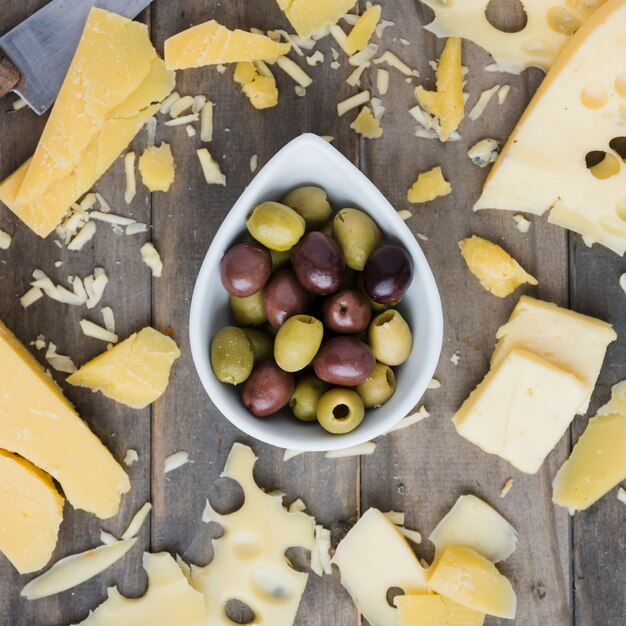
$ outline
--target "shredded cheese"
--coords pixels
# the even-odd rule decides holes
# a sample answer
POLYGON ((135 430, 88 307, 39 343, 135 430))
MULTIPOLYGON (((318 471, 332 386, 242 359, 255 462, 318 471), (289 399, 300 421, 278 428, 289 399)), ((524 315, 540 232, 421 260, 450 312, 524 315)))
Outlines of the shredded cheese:
POLYGON ((493 97, 500 88, 500 85, 496 85, 491 88, 483 91, 479 97, 476 103, 470 112, 469 117, 472 121, 476 121, 484 112, 489 103, 493 97))
POLYGON ((510 90, 510 85, 506 84, 500 87, 497 94, 499 105, 503 105, 505 102, 509 94, 510 90))
POLYGON ((378 94, 382 96, 386 95, 388 93, 390 77, 389 71, 381 68, 378 68, 376 75, 376 86, 378 94))
POLYGON ((205 148, 197 150, 197 155, 207 184, 216 184, 226 186, 226 176, 222 173, 220 168, 207 149, 205 148))
POLYGON ((136 156, 134 151, 130 151, 124 156, 124 161, 126 181, 125 196, 125 201, 128 205, 131 203, 136 194, 136 185, 135 166, 136 156))
POLYGON ((137 512, 133 517, 126 530, 121 537, 122 540, 127 540, 136 537, 142 527, 145 520, 152 509, 152 505, 150 502, 146 502, 137 512))
POLYGON ((520 232, 525 234, 530 230, 531 222, 521 214, 517 214, 512 217, 516 223, 516 227, 520 232))
POLYGON ((423 405, 418 411, 405 417, 397 424, 388 430, 386 434, 400 430, 404 429, 429 417, 430 414, 423 405))
POLYGON ((417 531, 408 529, 403 526, 398 526, 397 529, 403 536, 411 541, 416 544, 421 544, 422 540, 422 535, 417 531))
POLYGON ((146 125, 147 137, 147 147, 151 147, 155 145, 156 131, 157 121, 155 117, 151 117, 148 121, 146 125))
MULTIPOLYGON (((171 118, 177 118, 184 113, 191 109, 194 105, 194 98, 188 95, 180 98, 170 106, 169 114, 171 118)), ((195 110, 194 113, 198 113, 195 110)))
POLYGON ((26 107, 27 103, 23 98, 19 97, 17 99, 13 101, 12 106, 13 111, 18 111, 26 107))
POLYGON ((305 88, 311 85, 313 81, 311 77, 307 75, 305 71, 291 59, 285 56, 279 56, 276 60, 276 64, 296 82, 301 86, 305 88))
POLYGON ((69 251, 80 251, 94 236, 96 232, 96 223, 90 221, 84 225, 70 242, 67 247, 69 251))
POLYGON ((258 156, 259 155, 255 154, 250 158, 250 172, 253 173, 257 170, 258 164, 258 156))
POLYGON ((397 526, 402 526, 405 522, 405 513, 396 511, 389 511, 387 512, 383 512, 383 515, 393 524, 397 526))
POLYGON ((419 71, 414 70, 393 53, 389 51, 386 51, 378 58, 374 60, 374 64, 379 64, 384 63, 393 68, 396 69, 406 76, 413 77, 411 76, 419 77, 419 71))
POLYGON ((433 390, 441 388, 441 384, 439 380, 435 378, 432 378, 427 387, 428 390, 433 390))
POLYGON ((44 293, 40 288, 36 287, 31 287, 20 299, 21 306, 25 309, 27 308, 43 297, 44 293))
POLYGON ((128 449, 125 456, 124 461, 125 465, 129 467, 131 466, 139 460, 139 456, 136 450, 132 449, 128 449))
POLYGON ((0 229, 0 249, 2 250, 6 250, 10 247, 11 243, 11 236, 7 233, 4 231, 0 229))
POLYGON ((113 333, 102 327, 88 320, 83 319, 79 323, 82 331, 85 336, 99 340, 108 343, 116 344, 119 339, 117 334, 113 333))
POLYGON ((179 468, 185 465, 190 462, 189 453, 185 451, 179 451, 167 457, 164 461, 164 473, 166 474, 179 468))
POLYGON ((159 279, 162 275, 163 264, 159 253, 151 242, 147 242, 142 246, 140 250, 143 261, 147 267, 151 270, 152 276, 159 279))
POLYGON ((199 115, 196 113, 192 113, 187 115, 171 119, 165 122, 165 125, 170 127, 187 125, 191 123, 199 121, 199 115))
POLYGON ((341 48, 346 54, 350 54, 346 48, 347 35, 343 30, 338 24, 334 24, 330 26, 329 31, 330 34, 335 40, 341 48))
POLYGON ((174 91, 163 101, 159 110, 160 114, 167 114, 170 112, 171 108, 181 97, 178 92, 174 91))
POLYGON ((131 224, 126 227, 125 234, 128 235, 133 235, 141 233, 147 232, 148 228, 147 224, 143 223, 134 223, 136 224, 131 224))
POLYGON ((406 209, 404 209, 402 210, 397 211, 398 216, 403 220, 405 221, 411 218, 412 216, 412 212, 406 209))
POLYGON ((342 449, 328 451, 324 454, 326 458, 343 458, 355 456, 371 455, 375 451, 377 444, 373 442, 367 442, 362 444, 342 449))
POLYGON ((103 317, 104 327, 110 332, 115 333, 115 322, 114 313, 110 306, 108 306, 103 308, 101 312, 103 317))
POLYGON ((619 487, 617 494, 617 500, 626 505, 626 491, 623 487, 619 487))
POLYGON ((511 489, 513 485, 513 479, 509 477, 502 486, 500 493, 500 497, 503 498, 508 494, 511 489))
POLYGON ((315 66, 321 63, 323 63, 325 58, 323 53, 319 49, 312 54, 306 57, 306 61, 309 66, 315 66))
POLYGON ((74 373, 77 369, 71 358, 69 356, 59 355, 56 351, 56 346, 53 342, 49 342, 45 357, 46 361, 50 364, 53 369, 60 372, 69 374, 74 373))
POLYGON ((339 117, 343 116, 344 114, 369 102, 370 98, 370 92, 366 90, 347 99, 337 104, 337 112, 339 117))

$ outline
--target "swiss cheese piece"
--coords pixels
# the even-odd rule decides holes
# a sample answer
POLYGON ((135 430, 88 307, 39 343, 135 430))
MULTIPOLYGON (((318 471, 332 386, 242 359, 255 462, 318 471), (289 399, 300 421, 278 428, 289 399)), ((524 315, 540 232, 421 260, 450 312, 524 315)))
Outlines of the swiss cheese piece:
POLYGON ((369 509, 339 544, 332 562, 338 566, 341 574, 341 582, 353 599, 359 610, 372 626, 397 626, 398 622, 397 610, 387 603, 387 593, 390 588, 401 588, 405 594, 413 594, 427 591, 426 574, 405 539, 394 525, 378 509, 369 509))
POLYGON ((366 48, 373 34, 380 19, 382 10, 380 5, 373 5, 366 9, 360 17, 348 35, 343 45, 344 50, 348 55, 352 55, 366 48))
POLYGON ((451 193, 452 189, 451 185, 444 177, 441 166, 438 166, 428 171, 420 173, 416 181, 408 191, 407 196, 407 200, 412 203, 422 203, 429 202, 439 197, 445 196, 451 193))
POLYGON ((470 548, 458 546, 448 546, 436 564, 428 580, 429 587, 446 598, 480 613, 511 619, 515 619, 516 609, 516 596, 509 580, 500 573, 493 563, 470 548))
POLYGON ((416 87, 416 96, 420 105, 439 120, 439 137, 442 142, 448 141, 459 126, 465 115, 464 109, 465 103, 463 88, 462 43, 461 39, 454 37, 447 40, 436 70, 437 79, 435 91, 427 91, 421 86, 416 87))
POLYGON ((162 143, 159 147, 153 146, 146 148, 139 160, 138 167, 144 184, 151 192, 160 191, 167 192, 174 181, 175 175, 175 165, 170 146, 166 143, 162 143))
POLYGON ((365 105, 361 110, 358 115, 350 126, 355 132, 368 139, 373 139, 380 138, 383 134, 383 130, 378 119, 375 118, 370 108, 365 105))
POLYGON ((282 494, 267 494, 254 483, 253 472, 256 458, 252 450, 246 446, 236 443, 231 450, 222 476, 237 481, 243 490, 245 502, 240 509, 228 515, 219 515, 207 501, 203 522, 218 522, 224 528, 224 535, 214 541, 214 558, 206 567, 191 566, 191 585, 203 594, 206 602, 205 624, 213 626, 232 626, 232 622, 225 614, 226 604, 231 600, 238 600, 246 604, 255 614, 254 624, 277 626, 292 626, 308 579, 308 574, 296 571, 290 567, 284 555, 289 548, 298 547, 313 550, 315 543, 314 537, 315 519, 302 512, 289 512, 282 506, 282 494))
POLYGON ((562 369, 526 350, 514 349, 497 366, 493 367, 455 414, 453 421, 458 433, 487 452, 498 455, 522 471, 531 474, 536 473, 549 453, 566 431, 580 406, 588 398, 589 388, 585 383, 569 372, 562 369))
POLYGON ((398 609, 399 619, 399 626, 483 626, 485 615, 456 603, 443 596, 435 594, 418 594, 414 595, 405 595, 397 596, 394 601, 398 609))
POLYGON ((143 565, 148 577, 148 588, 146 594, 139 598, 126 598, 114 587, 108 589, 108 598, 85 619, 74 626, 204 626, 205 605, 202 595, 193 589, 176 561, 167 553, 150 554, 144 552, 143 565))
POLYGON ((266 60, 287 54, 291 48, 290 43, 279 43, 262 34, 255 34, 237 29, 232 31, 214 20, 210 20, 181 32, 167 39, 164 46, 164 52, 166 67, 170 70, 192 68, 245 61, 266 60))
POLYGON ((609 0, 587 20, 558 57, 509 139, 499 158, 492 169, 474 209, 495 209, 542 214, 550 210, 548 221, 581 234, 588 245, 597 242, 623 256, 626 249, 626 168, 614 140, 623 136, 626 117, 626 71, 621 60, 626 54, 626 40, 623 36, 626 19, 626 0, 609 0), (603 166, 600 171, 586 168, 586 155, 597 151, 606 153, 611 167, 603 166))
POLYGON ((337 23, 340 18, 354 7, 357 0, 317 0, 313 2, 309 0, 277 0, 278 5, 301 38, 308 38, 337 23))
POLYGON ((553 304, 522 295, 513 311, 507 323, 498 330, 496 336, 498 340, 491 361, 491 367, 497 367, 513 349, 522 348, 534 353, 556 366, 573 374, 587 385, 587 394, 578 411, 581 415, 586 412, 594 388, 601 370, 608 345, 618 337, 611 325, 598 319, 565 309, 553 304))
POLYGON ((0 450, 0 550, 11 562, 21 575, 39 570, 48 563, 56 546, 59 528, 62 521, 64 500, 56 489, 51 478, 26 460, 7 452, 0 450))
POLYGON ((59 482, 67 499, 74 508, 86 510, 105 520, 118 512, 121 495, 129 491, 130 487, 128 476, 108 451, 80 418, 59 388, 34 358, 7 328, 0 321, 0 448, 19 454, 49 474, 59 482))
POLYGON ((139 409, 144 408, 153 402, 163 394, 168 385, 171 368, 174 362, 180 355, 180 351, 173 340, 150 327, 146 327, 84 365, 66 379, 68 383, 88 388, 95 392, 99 391, 108 397, 132 408, 139 409))
POLYGON ((437 554, 441 553, 450 545, 461 545, 471 548, 492 562, 497 562, 505 559, 515 551, 518 535, 514 528, 495 509, 479 498, 473 495, 465 495, 459 497, 455 504, 429 536, 430 541, 435 545, 437 554))
POLYGON ((537 285, 538 281, 524 270, 515 259, 508 254, 503 248, 496 244, 480 237, 475 235, 460 242, 460 251, 471 273, 478 279, 482 287, 497 297, 503 298, 511 294, 521 285, 526 283, 537 285))
POLYGON ((421 0, 435 12, 435 20, 424 27, 440 37, 458 36, 469 39, 489 52, 495 60, 498 70, 519 73, 526 67, 535 66, 547 70, 571 36, 598 6, 602 5, 606 0, 553 0, 549 2, 542 0, 520 0, 528 21, 522 31, 510 33, 499 29, 489 22, 486 13, 491 0, 421 0))

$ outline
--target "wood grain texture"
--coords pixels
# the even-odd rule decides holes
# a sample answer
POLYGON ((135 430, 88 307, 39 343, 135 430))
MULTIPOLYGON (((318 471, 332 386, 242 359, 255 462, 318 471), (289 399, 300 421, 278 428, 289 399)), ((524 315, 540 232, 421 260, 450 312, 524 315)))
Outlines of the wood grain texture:
MULTIPOLYGON (((276 68, 281 96, 278 108, 256 112, 232 80, 232 67, 222 74, 211 68, 178 72, 177 89, 181 94, 203 94, 215 102, 215 139, 207 146, 229 179, 226 188, 206 185, 194 150, 202 146, 199 136, 190 139, 183 128, 158 127, 157 140, 171 143, 178 170, 170 193, 147 194, 142 184, 130 208, 123 201, 124 175, 120 159, 96 185, 115 211, 151 224, 150 232, 132 237, 118 236, 105 224, 99 225, 96 237, 80 254, 59 249, 51 237, 43 243, 6 210, 0 210, 0 227, 15 236, 10 250, 0 252, 0 316, 26 344, 42 333, 79 364, 98 354, 105 345, 83 336, 77 322, 84 317, 100 323, 100 307, 89 312, 42 300, 23 312, 17 299, 26 289, 33 269, 40 267, 59 283, 69 275, 90 273, 96 265, 106 268, 110 281, 101 306, 112 305, 121 337, 151 323, 162 332, 170 326, 183 354, 175 366, 169 391, 147 411, 133 411, 92 392, 63 385, 67 395, 120 461, 129 447, 138 450, 140 461, 129 469, 132 487, 117 518, 103 522, 67 507, 56 558, 96 545, 100 528, 119 534, 144 501, 153 501, 153 512, 130 556, 102 575, 71 592, 31 603, 21 600, 18 593, 27 579, 19 576, 0 554, 0 625, 60 626, 78 621, 104 599, 106 587, 117 583, 124 594, 141 595, 146 583, 140 561, 141 549, 167 550, 200 565, 209 562, 216 529, 199 521, 208 495, 225 510, 241 496, 233 482, 218 478, 230 447, 235 440, 250 444, 259 457, 255 475, 260 485, 287 493, 289 502, 301 496, 319 522, 333 529, 334 542, 369 506, 406 511, 407 525, 427 535, 460 494, 473 492, 491 503, 513 523, 521 535, 517 551, 502 567, 519 593, 519 614, 514 623, 526 626, 623 626, 626 610, 625 507, 610 494, 589 510, 572 518, 551 503, 551 480, 588 418, 577 418, 570 437, 565 437, 536 476, 524 476, 496 457, 486 455, 456 434, 449 418, 487 370, 498 326, 507 318, 520 292, 501 301, 484 291, 466 269, 456 247, 459 239, 475 233, 504 245, 541 283, 526 292, 611 321, 621 335, 626 324, 625 300, 616 280, 625 269, 624 260, 601 248, 586 249, 579 238, 536 218, 528 235, 519 233, 510 213, 471 212, 487 171, 470 164, 466 149, 485 136, 505 140, 543 76, 539 71, 526 71, 521 77, 483 72, 490 57, 471 43, 463 43, 470 110, 482 90, 497 83, 512 85, 505 105, 493 101, 478 122, 463 122, 461 142, 446 144, 413 137, 414 122, 407 112, 414 103, 413 89, 418 82, 432 88, 434 77, 428 62, 439 57, 443 43, 420 27, 431 19, 431 12, 415 2, 380 0, 384 19, 396 22, 385 34, 384 45, 422 73, 411 85, 392 69, 390 96, 385 97, 384 136, 376 141, 361 140, 348 128, 357 111, 337 119, 335 103, 359 91, 343 82, 351 70, 342 56, 339 70, 330 69, 332 39, 319 43, 327 62, 312 69, 293 56, 315 80, 305 99, 296 96, 292 80, 276 68), (431 204, 413 208, 408 228, 429 238, 421 243, 440 287, 445 315, 445 339, 437 375, 443 387, 428 392, 423 401, 432 417, 411 428, 379 439, 375 454, 369 457, 332 460, 310 453, 283 463, 281 450, 249 440, 224 418, 205 395, 191 360, 188 337, 189 302, 203 257, 225 215, 253 176, 249 168, 250 156, 257 154, 260 167, 289 140, 304 132, 335 136, 334 145, 368 175, 398 209, 408 208, 406 191, 419 172, 441 164, 454 193, 431 204), (142 242, 152 240, 165 261, 163 278, 152 279, 138 252, 142 242), (189 451, 192 463, 164 476, 164 458, 180 450, 189 451), (502 484, 512 476, 515 486, 505 499, 499 499, 502 484), (449 358, 458 351, 460 363, 454 366, 449 358)), ((155 1, 141 19, 149 24, 155 45, 161 52, 165 37, 212 17, 231 27, 289 28, 274 0, 261 2, 204 0, 155 1)), ((357 626, 362 621, 335 573, 332 577, 311 577, 295 626, 357 626)), ((10 98, 0 101, 0 179, 31 155, 45 122, 28 110, 10 112, 10 98)), ((626 341, 622 336, 610 349, 591 409, 606 401, 611 385, 625 377, 626 341)), ((27 0, 1 7, 0 35, 44 4, 44 0, 27 0)), ((513 0, 492 3, 495 17, 511 26, 522 18, 513 0)), ((430 559, 432 547, 426 539, 415 551, 430 559)), ((147 139, 142 131, 132 146, 140 154, 147 139)), ((375 74, 364 74, 362 87, 371 87, 375 74)), ((512 623, 488 618, 486 625, 512 623)))

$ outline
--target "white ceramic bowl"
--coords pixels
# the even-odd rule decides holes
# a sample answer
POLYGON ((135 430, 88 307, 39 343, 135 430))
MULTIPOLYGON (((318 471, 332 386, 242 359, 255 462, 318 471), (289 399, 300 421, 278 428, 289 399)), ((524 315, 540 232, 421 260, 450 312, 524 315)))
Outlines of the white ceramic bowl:
POLYGON ((279 447, 305 451, 326 451, 357 445, 383 434, 402 419, 418 403, 434 373, 442 346, 443 319, 439 294, 430 268, 415 238, 395 210, 375 186, 354 166, 326 141, 315 135, 305 134, 292 141, 273 157, 254 179, 230 211, 214 238, 199 273, 192 298, 190 318, 190 340, 193 358, 200 378, 210 398, 217 407, 234 425, 254 438, 279 447), (383 407, 367 411, 362 424, 350 433, 339 436, 327 433, 315 423, 301 423, 286 409, 268 418, 259 419, 251 415, 243 405, 240 398, 241 388, 220 383, 213 374, 209 356, 211 340, 218 330, 233 323, 229 313, 228 294, 221 285, 219 267, 225 251, 244 235, 246 217, 255 206, 266 200, 280 200, 290 189, 305 185, 316 185, 327 190, 333 208, 356 207, 368 212, 383 230, 385 240, 400 243, 411 255, 414 265, 414 279, 399 308, 411 327, 414 338, 412 351, 407 362, 396 369, 397 391, 383 407))

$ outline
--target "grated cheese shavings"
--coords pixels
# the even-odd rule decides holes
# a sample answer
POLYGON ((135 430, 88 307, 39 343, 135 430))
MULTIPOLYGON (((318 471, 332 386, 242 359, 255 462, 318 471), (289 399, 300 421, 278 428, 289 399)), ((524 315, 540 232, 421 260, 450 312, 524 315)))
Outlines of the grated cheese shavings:
POLYGON ((128 449, 125 456, 124 460, 124 464, 129 467, 131 466, 139 460, 139 456, 136 450, 132 449, 128 449))
POLYGON ((124 197, 127 204, 131 203, 136 194, 136 184, 135 167, 136 155, 134 151, 129 151, 124 157, 124 162, 126 181, 125 195, 124 197))
POLYGON ((360 86, 361 81, 361 77, 363 73, 366 69, 370 67, 370 63, 366 63, 362 65, 357 67, 356 67, 354 71, 350 74, 346 80, 347 84, 353 87, 360 86))
POLYGON ((376 34, 378 38, 382 38, 385 30, 389 27, 391 27, 395 26, 395 22, 385 20, 381 20, 378 24, 375 30, 376 34))
POLYGON ((187 125, 185 128, 186 132, 188 137, 192 138, 192 137, 196 136, 197 133, 195 127, 194 127, 191 125, 187 125))
POLYGON ((77 233, 67 246, 67 249, 71 251, 80 251, 94 236, 96 232, 96 223, 90 221, 85 224, 77 233))
POLYGON ((258 156, 259 155, 255 154, 250 158, 250 163, 249 168, 250 166, 250 172, 253 173, 257 170, 258 164, 258 156))
POLYGON ((100 535, 100 540, 102 544, 106 545, 110 545, 118 542, 118 539, 113 535, 103 530, 101 530, 100 535))
POLYGON ((383 514, 392 524, 396 526, 400 526, 404 525, 405 521, 405 513, 396 511, 389 511, 387 512, 383 512, 383 514))
POLYGON ((155 144, 157 121, 155 117, 151 117, 147 122, 146 126, 147 136, 147 146, 152 148, 155 144))
POLYGON ((334 38, 337 43, 346 54, 350 54, 346 49, 346 44, 347 36, 341 27, 337 24, 330 25, 329 31, 330 35, 334 38))
POLYGON ((497 94, 499 105, 503 105, 505 102, 509 94, 510 90, 510 85, 506 84, 500 87, 497 94))
POLYGON ((152 276, 159 279, 162 275, 163 264, 160 256, 154 245, 149 241, 142 246, 140 250, 143 261, 147 267, 151 270, 152 276))
POLYGON ((403 526, 398 526, 397 529, 403 536, 412 542, 419 545, 422 541, 422 536, 420 532, 413 530, 408 529, 403 526))
POLYGON ((623 487, 619 487, 617 494, 617 500, 626 505, 626 491, 623 487))
POLYGON ((46 361, 50 364, 53 369, 60 372, 69 374, 74 373, 77 369, 71 358, 69 356, 59 355, 56 351, 56 346, 53 342, 49 342, 45 357, 46 361))
POLYGON ((12 106, 13 111, 18 111, 26 107, 27 106, 27 102, 23 98, 19 97, 17 99, 13 101, 12 106))
POLYGON ((491 88, 483 91, 479 97, 476 103, 472 109, 469 114, 469 118, 473 121, 475 121, 481 117, 491 100, 496 93, 500 89, 500 85, 496 85, 491 88))
POLYGON ((370 62, 378 51, 379 46, 375 44, 368 44, 368 46, 361 51, 350 56, 348 60, 349 64, 353 66, 358 67, 370 62))
POLYGON ((279 56, 276 60, 276 64, 297 83, 304 88, 310 87, 313 81, 311 77, 307 75, 305 71, 291 59, 285 56, 279 56))
POLYGON ((114 313, 111 307, 108 306, 103 308, 101 312, 103 317, 104 327, 110 332, 115 333, 115 322, 114 313))
POLYGON ((504 498, 508 494, 511 489, 513 485, 513 479, 509 477, 504 483, 501 488, 500 495, 501 498, 504 498))
POLYGON ((412 212, 406 209, 404 209, 402 210, 397 211, 398 216, 403 220, 406 221, 412 217, 412 212))
POLYGON ((187 115, 171 119, 165 122, 165 125, 170 127, 187 125, 191 123, 199 121, 199 115, 195 113, 192 113, 187 115))
POLYGON ((197 155, 207 184, 216 184, 226 186, 226 177, 222 172, 219 166, 206 148, 197 150, 197 155))
POLYGON ((109 213, 104 213, 97 211, 92 211, 89 216, 91 220, 92 219, 116 225, 126 226, 135 223, 134 219, 113 214, 109 213))
POLYGON ((127 226, 125 232, 126 235, 133 235, 141 233, 147 232, 148 228, 147 224, 143 223, 135 223, 127 226))
POLYGON ((31 287, 20 299, 21 306, 25 309, 27 308, 43 297, 44 293, 39 287, 31 287))
MULTIPOLYGON (((173 119, 177 118, 188 111, 191 110, 194 105, 194 98, 188 95, 178 99, 176 102, 174 102, 170 108, 169 113, 170 117, 173 119)), ((194 113, 198 113, 195 110, 194 113)))
POLYGON ((439 380, 435 378, 432 378, 427 387, 428 390, 435 390, 441 388, 441 384, 439 380))
POLYGON ((283 457, 283 462, 285 462, 291 459, 304 453, 303 451, 286 449, 284 452, 283 457))
POLYGON ((530 229, 531 223, 527 218, 520 214, 513 215, 513 218, 516 223, 516 228, 522 233, 528 233, 529 229, 530 229))
POLYGON ((411 76, 419 77, 419 72, 411 68, 396 55, 389 51, 385 51, 381 56, 374 60, 375 65, 384 63, 393 68, 396 69, 406 76, 413 77, 411 76))
POLYGON ((121 537, 122 540, 127 540, 136 537, 152 508, 152 504, 150 502, 146 502, 136 513, 133 517, 126 530, 121 537))
POLYGON ((369 102, 370 98, 370 92, 366 90, 347 99, 337 104, 337 112, 339 117, 356 108, 369 102))
POLYGON ((170 112, 171 108, 181 97, 178 92, 174 91, 163 101, 159 110, 160 114, 167 114, 170 112))
POLYGON ((166 474, 179 468, 191 462, 189 458, 189 453, 185 451, 179 451, 167 457, 164 461, 164 473, 166 474))
POLYGON ((323 53, 319 49, 312 54, 306 57, 306 61, 308 65, 313 67, 321 63, 323 63, 325 58, 323 53))
POLYGON ((116 344, 119 339, 117 335, 98 325, 88 320, 84 319, 79 322, 82 331, 85 336, 99 340, 108 343, 116 344))
POLYGON ((291 512, 303 512, 306 510, 306 506, 304 502, 303 502, 301 498, 298 498, 292 503, 288 506, 288 511, 291 512))
POLYGON ((6 250, 10 247, 11 243, 11 236, 6 232, 0 229, 0 249, 2 250, 6 250))
POLYGON ((378 68, 376 75, 376 88, 379 95, 383 96, 387 94, 389 87, 390 75, 389 71, 381 68, 378 68))
POLYGON ((204 105, 207 101, 206 96, 202 95, 197 95, 193 97, 192 113, 200 113, 204 105))
POLYGON ((388 430, 386 434, 400 430, 401 430, 419 422, 431 416, 430 414, 423 405, 418 411, 405 417, 397 424, 388 430))
POLYGON ((626 273, 625 273, 623 274, 622 274, 619 280, 619 284, 623 291, 626 293, 626 273))
POLYGON ((365 442, 365 443, 347 448, 336 450, 327 451, 325 454, 325 458, 344 458, 348 457, 369 455, 373 454, 376 448, 377 444, 373 442, 365 442))

